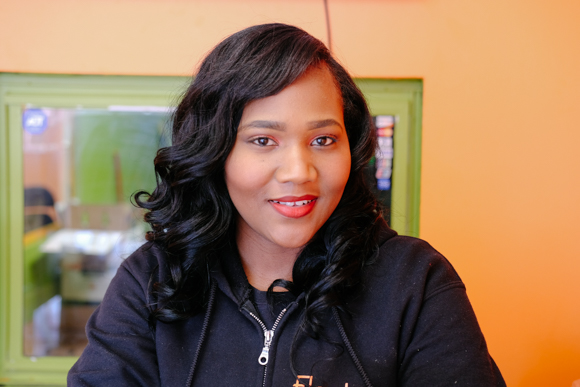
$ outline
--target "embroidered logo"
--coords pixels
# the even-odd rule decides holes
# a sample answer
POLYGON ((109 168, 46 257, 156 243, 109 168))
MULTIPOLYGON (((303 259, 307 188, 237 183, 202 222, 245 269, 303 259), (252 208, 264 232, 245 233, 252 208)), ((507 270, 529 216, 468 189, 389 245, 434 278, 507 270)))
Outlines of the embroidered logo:
MULTIPOLYGON (((293 387, 312 387, 313 377, 312 375, 297 375, 296 383, 291 386, 293 387), (303 384, 307 382, 309 383, 307 384, 303 384), (303 381, 303 383, 300 382, 303 381)), ((344 387, 348 387, 348 383, 345 383, 344 387)))

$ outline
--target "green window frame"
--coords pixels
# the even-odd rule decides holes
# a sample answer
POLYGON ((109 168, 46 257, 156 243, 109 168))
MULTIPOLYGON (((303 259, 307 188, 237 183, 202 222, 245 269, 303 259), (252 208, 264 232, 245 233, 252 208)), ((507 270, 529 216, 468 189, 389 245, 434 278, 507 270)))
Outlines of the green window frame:
MULTIPOLYGON (((0 73, 0 385, 25 385, 29 386, 66 385, 66 374, 75 361, 77 357, 27 357, 23 355, 23 327, 24 323, 23 294, 24 279, 23 250, 23 159, 22 112, 27 107, 73 108, 79 106, 86 108, 106 108, 111 105, 132 106, 173 106, 189 82, 187 77, 106 76, 90 75, 55 75, 0 73)), ((367 98, 372 115, 392 115, 396 117, 394 144, 395 148, 391 210, 391 226, 401 234, 419 236, 419 207, 421 140, 422 80, 399 80, 357 79, 357 83, 367 98)))
POLYGON ((390 226, 400 234, 419 237, 420 176, 421 172, 421 137, 423 81, 414 79, 404 80, 364 79, 355 79, 355 81, 365 96, 372 115, 391 115, 395 117, 393 170, 392 175, 392 191, 390 213, 390 226))

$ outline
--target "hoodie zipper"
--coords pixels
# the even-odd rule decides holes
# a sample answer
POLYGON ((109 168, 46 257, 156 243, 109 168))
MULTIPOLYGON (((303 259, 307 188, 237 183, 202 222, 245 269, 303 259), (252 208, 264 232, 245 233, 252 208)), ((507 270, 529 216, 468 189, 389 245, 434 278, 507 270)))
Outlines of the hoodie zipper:
POLYGON ((264 371, 263 382, 262 386, 265 386, 267 371, 267 365, 269 358, 269 352, 273 337, 277 327, 280 321, 284 315, 287 311, 287 308, 284 308, 280 313, 273 324, 272 329, 268 330, 267 328, 260 318, 253 313, 247 310, 248 313, 258 322, 262 329, 264 334, 264 345, 261 353, 258 359, 258 364, 265 366, 264 371))

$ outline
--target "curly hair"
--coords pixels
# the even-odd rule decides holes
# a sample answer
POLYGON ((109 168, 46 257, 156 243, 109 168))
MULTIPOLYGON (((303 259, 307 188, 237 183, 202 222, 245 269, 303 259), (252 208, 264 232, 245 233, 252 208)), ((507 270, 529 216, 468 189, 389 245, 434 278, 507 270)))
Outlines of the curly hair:
POLYGON ((245 29, 230 36, 216 46, 201 63, 199 70, 173 115, 172 145, 159 150, 154 161, 158 187, 150 194, 141 190, 133 196, 137 205, 146 210, 145 219, 152 228, 146 238, 161 245, 167 254, 167 263, 172 280, 156 284, 157 301, 154 316, 167 322, 192 316, 204 308, 209 288, 209 262, 216 257, 220 247, 231 236, 236 223, 236 211, 227 191, 224 175, 225 162, 236 140, 237 130, 244 108, 251 101, 277 94, 292 83, 313 66, 328 66, 342 97, 345 125, 351 153, 351 170, 342 198, 332 215, 300 253, 293 268, 293 282, 278 280, 270 287, 281 285, 294 292, 305 292, 304 327, 316 336, 320 333, 323 313, 333 306, 343 307, 345 296, 359 285, 361 272, 377 248, 382 209, 365 182, 364 170, 376 150, 376 137, 373 124, 364 97, 347 72, 334 58, 322 42, 297 27, 281 24, 264 24, 245 29))

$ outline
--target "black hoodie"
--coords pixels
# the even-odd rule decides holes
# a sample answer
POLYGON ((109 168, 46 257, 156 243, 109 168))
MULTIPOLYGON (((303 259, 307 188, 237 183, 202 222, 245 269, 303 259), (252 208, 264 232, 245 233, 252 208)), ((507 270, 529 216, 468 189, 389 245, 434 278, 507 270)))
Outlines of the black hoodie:
POLYGON ((149 326, 150 311, 147 306, 151 282, 167 276, 164 254, 155 243, 147 243, 124 261, 108 289, 104 299, 87 324, 88 347, 68 374, 68 386, 264 386, 287 387, 323 386, 332 387, 387 386, 506 386, 500 372, 490 355, 461 280, 448 261, 423 240, 400 236, 385 227, 378 255, 364 271, 361 292, 346 302, 347 314, 332 308, 324 321, 325 338, 314 339, 298 330, 301 319, 303 294, 276 315, 275 327, 265 325, 252 299, 252 292, 235 251, 224 250, 221 266, 212 271, 212 288, 209 305, 205 312, 184 321, 169 323, 156 321, 153 329, 149 326), (292 355, 297 376, 290 369, 292 355))

